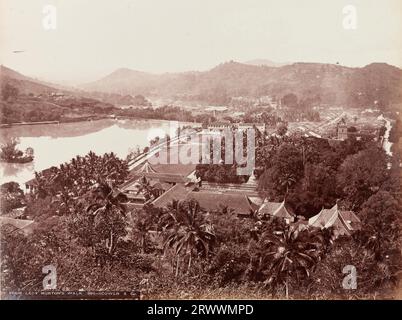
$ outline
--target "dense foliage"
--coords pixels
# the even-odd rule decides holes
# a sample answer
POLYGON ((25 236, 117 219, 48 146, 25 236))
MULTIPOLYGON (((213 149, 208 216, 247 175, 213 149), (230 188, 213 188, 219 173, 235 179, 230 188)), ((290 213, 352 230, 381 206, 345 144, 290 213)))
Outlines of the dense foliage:
POLYGON ((362 204, 374 192, 378 191, 380 186, 388 180, 390 175, 387 169, 387 157, 384 151, 375 143, 369 140, 358 140, 351 138, 344 141, 338 141, 331 146, 327 140, 311 137, 300 137, 290 136, 276 137, 272 136, 268 138, 261 137, 257 139, 256 160, 256 171, 260 177, 258 187, 262 195, 274 200, 282 201, 285 196, 289 204, 297 215, 303 215, 308 218, 320 211, 323 206, 332 207, 337 199, 341 199, 345 209, 358 210, 362 204))
POLYGON ((2 124, 25 122, 58 121, 73 121, 78 119, 102 117, 112 113, 116 109, 113 105, 94 99, 73 95, 71 93, 61 96, 53 95, 56 90, 46 86, 48 92, 36 93, 34 94, 36 86, 34 84, 32 88, 24 88, 27 90, 22 90, 18 89, 19 83, 16 79, 17 82, 12 84, 6 81, 2 82, 0 105, 0 120, 2 124))
POLYGON ((17 139, 11 139, 0 146, 0 161, 2 162, 15 163, 24 163, 31 162, 33 159, 33 149, 28 147, 25 153, 18 149, 17 146, 19 142, 17 139))
MULTIPOLYGON (((258 136, 257 160, 260 168, 260 192, 281 201, 285 195, 297 215, 311 216, 324 205, 332 206, 338 198, 344 208, 354 210, 362 221, 361 230, 350 237, 334 238, 330 229, 301 228, 300 221, 289 225, 276 218, 260 219, 256 214, 242 219, 226 208, 208 213, 195 201, 173 201, 164 208, 156 208, 148 204, 142 209, 127 209, 125 196, 116 188, 127 176, 127 164, 113 154, 97 155, 90 153, 37 176, 38 184, 28 201, 27 212, 34 217, 39 226, 28 236, 2 225, 1 235, 2 265, 2 290, 41 289, 43 275, 40 271, 44 265, 56 265, 58 277, 57 287, 61 290, 140 290, 143 298, 373 298, 394 297, 401 263, 400 250, 400 180, 399 155, 395 149, 391 169, 386 170, 389 159, 378 146, 370 142, 344 141, 333 147, 321 139, 298 139, 294 137, 268 137, 258 136), (345 290, 341 285, 345 275, 342 269, 347 265, 354 265, 357 271, 357 290, 345 290)), ((7 189, 18 194, 19 190, 10 185, 7 189)))
POLYGON ((25 202, 24 192, 20 188, 18 183, 14 182, 10 182, 0 185, 0 212, 3 214, 8 213, 12 210, 23 206, 25 202))

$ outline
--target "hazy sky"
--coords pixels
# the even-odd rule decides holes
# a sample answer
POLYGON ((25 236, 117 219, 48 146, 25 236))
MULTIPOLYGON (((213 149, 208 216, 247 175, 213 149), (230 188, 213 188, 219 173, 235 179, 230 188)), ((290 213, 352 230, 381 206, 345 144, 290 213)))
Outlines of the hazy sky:
POLYGON ((233 60, 240 62, 258 58, 264 58, 279 62, 293 62, 306 61, 336 63, 351 66, 362 66, 372 62, 385 62, 402 67, 402 0, 196 0, 0 0, 0 62, 25 74, 50 81, 77 83, 95 80, 121 67, 158 73, 193 70, 206 70, 222 62, 233 60), (57 8, 57 25, 55 30, 45 30, 42 24, 44 16, 42 9, 47 3, 57 8), (342 9, 347 5, 354 5, 357 10, 357 30, 346 30, 342 27, 344 16, 342 9), (25 52, 12 53, 21 50, 25 52))

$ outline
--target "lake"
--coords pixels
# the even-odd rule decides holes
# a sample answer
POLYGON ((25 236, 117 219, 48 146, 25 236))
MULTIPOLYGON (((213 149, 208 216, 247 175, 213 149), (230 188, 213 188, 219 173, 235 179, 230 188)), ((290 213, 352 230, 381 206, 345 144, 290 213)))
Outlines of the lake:
POLYGON ((29 147, 33 148, 35 158, 33 162, 25 164, 14 164, 0 163, 0 183, 15 181, 21 184, 33 178, 35 172, 69 161, 77 155, 84 155, 91 151, 100 154, 112 151, 122 158, 126 157, 131 150, 135 150, 137 146, 141 149, 149 145, 149 141, 157 136, 163 138, 167 132, 172 136, 177 126, 177 122, 158 120, 139 120, 127 119, 123 120, 103 119, 104 120, 89 121, 72 123, 50 124, 17 126, 0 129, 1 142, 13 137, 18 138, 20 142, 18 148, 23 151, 29 147))

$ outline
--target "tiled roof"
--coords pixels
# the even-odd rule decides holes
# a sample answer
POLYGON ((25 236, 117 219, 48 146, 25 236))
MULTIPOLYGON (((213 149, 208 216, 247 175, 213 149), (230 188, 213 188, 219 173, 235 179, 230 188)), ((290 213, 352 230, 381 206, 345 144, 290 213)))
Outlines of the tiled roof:
POLYGON ((179 174, 157 173, 139 173, 131 176, 131 178, 121 186, 122 190, 127 188, 141 178, 144 177, 148 179, 151 179, 155 181, 166 183, 186 183, 190 181, 190 179, 184 176, 179 174))
POLYGON ((360 219, 351 211, 343 211, 339 210, 336 203, 332 208, 328 209, 322 209, 321 212, 314 216, 309 219, 309 225, 315 227, 323 229, 333 227, 336 235, 350 235, 354 231, 360 228, 360 219))
POLYGON ((259 200, 256 198, 251 199, 243 193, 237 192, 222 192, 214 190, 209 190, 193 191, 181 184, 177 184, 151 203, 157 207, 165 207, 174 200, 188 200, 193 199, 199 202, 200 206, 207 211, 213 211, 222 210, 222 208, 226 207, 233 210, 236 214, 248 214, 252 211, 257 210, 259 206, 254 202, 259 200))
POLYGON ((125 192, 136 192, 140 189, 141 185, 137 180, 133 181, 129 180, 132 182, 120 186, 121 190, 125 192))
POLYGON ((259 210, 259 214, 262 215, 269 215, 281 218, 294 220, 292 219, 294 219, 293 215, 289 213, 285 206, 285 201, 281 202, 270 202, 268 201, 263 203, 259 210))
POLYGON ((149 163, 148 161, 144 161, 146 162, 135 172, 139 173, 138 172, 144 173, 155 172, 153 173, 157 172, 149 163))
POLYGON ((288 211, 285 206, 285 204, 283 201, 281 205, 273 214, 276 217, 278 217, 286 219, 291 219, 293 220, 294 218, 288 211))
POLYGON ((267 202, 263 203, 259 210, 259 213, 262 214, 266 214, 273 215, 273 211, 274 212, 280 207, 281 203, 279 202, 267 202))
POLYGON ((174 200, 183 200, 190 191, 185 186, 181 184, 177 184, 163 194, 152 202, 152 204, 156 207, 165 207, 174 200))
POLYGON ((194 199, 194 200, 198 201, 201 207, 208 211, 219 211, 226 207, 233 210, 237 214, 248 214, 253 211, 257 209, 258 207, 248 199, 248 197, 243 194, 228 193, 224 193, 213 191, 200 191, 196 192, 194 191, 187 194, 186 200, 194 199))
POLYGON ((162 190, 166 190, 165 191, 171 188, 172 186, 171 184, 157 181, 151 180, 150 182, 150 186, 152 186, 154 188, 162 190))
POLYGON ((359 218, 351 211, 339 211, 340 218, 342 219, 350 231, 351 230, 357 230, 360 228, 361 224, 361 222, 359 218))
POLYGON ((351 221, 353 223, 361 223, 360 219, 357 217, 353 211, 340 211, 340 213, 342 217, 345 221, 351 221))
POLYGON ((180 183, 186 183, 190 180, 188 178, 182 175, 178 174, 158 173, 143 173, 142 172, 141 177, 145 177, 149 179, 157 180, 161 182, 180 183))
POLYGON ((314 216, 309 219, 309 225, 319 228, 327 228, 328 222, 330 222, 332 217, 332 220, 337 217, 337 205, 335 205, 335 206, 329 209, 325 209, 323 208, 318 214, 314 216))
POLYGON ((256 190, 255 186, 251 185, 249 185, 246 183, 221 183, 202 181, 202 188, 206 190, 225 192, 236 193, 241 193, 250 197, 258 197, 259 199, 258 193, 256 190))
POLYGON ((196 164, 156 164, 158 165, 153 165, 153 167, 157 172, 161 173, 170 174, 174 174, 178 175, 187 176, 192 173, 195 169, 196 168, 196 164))
POLYGON ((144 169, 145 164, 141 168, 131 171, 129 180, 124 183, 120 186, 123 190, 138 190, 139 185, 138 180, 144 177, 150 180, 150 184, 152 185, 160 184, 163 190, 166 190, 170 187, 169 184, 176 183, 185 184, 191 181, 191 179, 187 177, 190 174, 196 169, 194 164, 189 165, 179 164, 156 164, 158 165, 148 166, 144 169))
POLYGON ((260 207, 263 203, 263 199, 257 196, 248 196, 249 200, 257 206, 260 207))

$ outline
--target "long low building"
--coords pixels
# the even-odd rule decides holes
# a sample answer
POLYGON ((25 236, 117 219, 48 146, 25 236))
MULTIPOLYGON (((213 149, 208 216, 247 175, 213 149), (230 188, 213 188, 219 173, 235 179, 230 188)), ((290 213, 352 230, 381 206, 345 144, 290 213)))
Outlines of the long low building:
POLYGON ((120 186, 120 190, 128 196, 128 207, 138 209, 142 208, 144 204, 153 200, 146 197, 146 189, 152 189, 152 193, 158 199, 166 193, 170 191, 175 186, 180 185, 184 187, 185 185, 194 183, 197 181, 193 174, 195 170, 195 165, 169 164, 163 164, 151 165, 147 160, 144 164, 133 170, 130 174, 130 178, 124 184, 120 186))
POLYGON ((249 196, 243 193, 235 192, 222 192, 215 190, 201 190, 197 191, 179 184, 178 184, 166 192, 161 196, 152 202, 153 206, 161 208, 165 207, 174 200, 180 201, 183 200, 196 200, 205 211, 210 212, 214 212, 226 210, 226 211, 231 212, 240 216, 249 216, 258 210, 261 203, 261 199, 251 195, 249 196))
POLYGON ((214 212, 226 210, 234 213, 240 216, 246 216, 251 215, 258 209, 258 205, 251 200, 247 195, 235 193, 202 190, 200 191, 195 191, 189 192, 186 196, 186 200, 190 200, 193 199, 199 202, 200 206, 207 211, 214 212))
POLYGON ((259 131, 263 132, 267 129, 265 123, 240 123, 220 122, 215 122, 213 123, 208 124, 208 130, 213 131, 217 131, 215 130, 221 131, 227 129, 236 130, 236 129, 240 130, 244 130, 257 128, 259 131))
POLYGON ((153 201, 152 204, 154 207, 163 208, 167 207, 167 206, 175 200, 179 201, 185 199, 185 198, 190 191, 191 193, 191 188, 189 188, 181 184, 177 184, 171 188, 162 195, 153 201))

